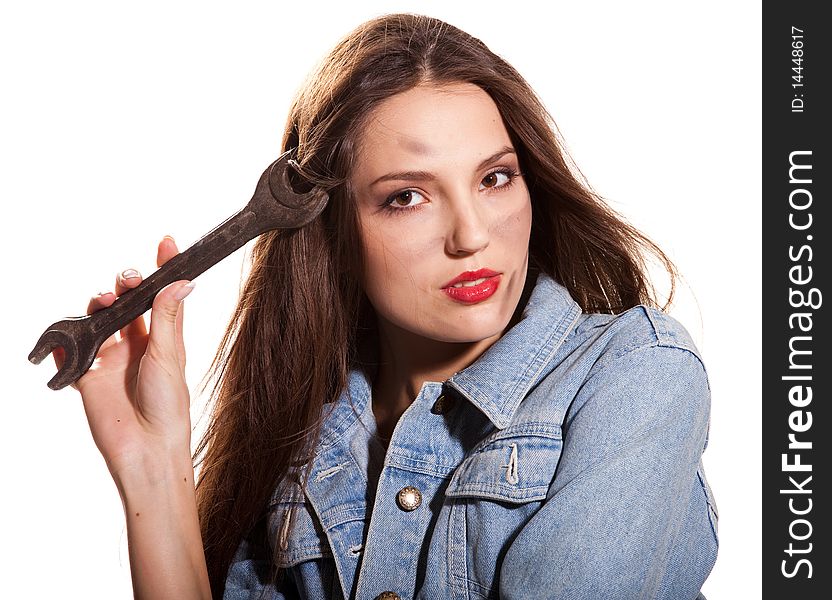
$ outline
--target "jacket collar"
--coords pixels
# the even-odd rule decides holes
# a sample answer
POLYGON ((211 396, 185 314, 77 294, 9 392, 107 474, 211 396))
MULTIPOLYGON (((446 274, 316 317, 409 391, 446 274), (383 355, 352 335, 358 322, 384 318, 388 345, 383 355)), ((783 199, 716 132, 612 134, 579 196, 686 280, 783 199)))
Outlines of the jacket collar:
MULTIPOLYGON (((504 429, 511 421, 520 403, 534 385, 551 370, 549 366, 556 352, 577 322, 581 312, 580 306, 573 300, 567 289, 545 273, 540 272, 519 321, 469 366, 453 375, 444 383, 479 408, 498 429, 504 429)), ((348 386, 327 413, 322 431, 321 445, 325 447, 335 442, 366 407, 371 391, 371 378, 364 369, 354 368, 350 370, 348 386)))
POLYGON ((446 383, 466 398, 488 417, 497 428, 503 429, 510 423, 520 403, 534 385, 552 369, 547 369, 560 346, 577 322, 581 312, 580 306, 573 300, 567 289, 545 273, 541 271, 519 321, 479 357, 474 363, 452 376, 446 383))

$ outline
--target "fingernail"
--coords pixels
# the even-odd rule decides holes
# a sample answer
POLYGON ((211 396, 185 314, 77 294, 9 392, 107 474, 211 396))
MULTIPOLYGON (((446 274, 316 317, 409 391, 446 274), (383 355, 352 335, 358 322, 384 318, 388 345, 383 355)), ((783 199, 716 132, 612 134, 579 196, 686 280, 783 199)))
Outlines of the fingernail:
POLYGON ((183 286, 174 293, 174 297, 177 301, 181 301, 190 294, 193 290, 195 286, 195 281, 191 281, 183 286))
POLYGON ((169 235, 165 235, 164 238, 167 239, 168 239, 175 243, 173 236, 169 235))
POLYGON ((103 297, 113 293, 112 292, 106 291, 102 292, 99 292, 98 295, 99 297, 103 297))
POLYGON ((140 275, 138 271, 134 269, 127 269, 121 273, 122 279, 127 279, 140 277, 140 275))

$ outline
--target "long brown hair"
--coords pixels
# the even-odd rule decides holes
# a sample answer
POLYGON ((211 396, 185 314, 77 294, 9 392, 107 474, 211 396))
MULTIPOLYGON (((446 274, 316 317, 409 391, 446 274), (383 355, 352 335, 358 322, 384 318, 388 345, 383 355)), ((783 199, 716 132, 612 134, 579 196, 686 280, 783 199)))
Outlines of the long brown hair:
POLYGON ((257 239, 251 255, 251 268, 232 318, 209 371, 216 381, 211 397, 213 409, 208 427, 193 457, 202 465, 196 494, 213 596, 221 597, 230 560, 242 538, 260 531, 271 495, 292 466, 306 463, 318 438, 321 412, 344 388, 360 342, 373 331, 373 313, 360 288, 361 270, 357 221, 349 179, 359 136, 367 116, 378 103, 419 84, 472 83, 486 91, 497 105, 519 158, 533 205, 530 263, 564 285, 585 312, 616 313, 641 303, 658 306, 646 273, 645 255, 657 258, 670 274, 672 299, 676 270, 662 251, 613 211, 589 188, 562 150, 552 117, 519 73, 477 39, 440 20, 412 14, 391 14, 366 22, 343 39, 308 78, 293 102, 283 140, 283 149, 296 148, 302 176, 330 192, 329 205, 317 219, 301 229, 266 233, 257 239))

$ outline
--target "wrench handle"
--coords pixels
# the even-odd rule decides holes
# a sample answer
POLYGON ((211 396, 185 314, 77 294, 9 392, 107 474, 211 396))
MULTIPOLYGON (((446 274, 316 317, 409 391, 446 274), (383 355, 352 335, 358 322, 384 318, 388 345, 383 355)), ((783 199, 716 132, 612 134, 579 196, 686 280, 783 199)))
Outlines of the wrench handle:
POLYGON ((119 296, 113 304, 90 315, 89 325, 94 338, 101 343, 111 335, 150 309, 155 297, 161 289, 173 282, 184 279, 192 280, 261 233, 256 214, 246 206, 216 227, 187 249, 173 257, 144 280, 139 286, 128 290, 119 296))

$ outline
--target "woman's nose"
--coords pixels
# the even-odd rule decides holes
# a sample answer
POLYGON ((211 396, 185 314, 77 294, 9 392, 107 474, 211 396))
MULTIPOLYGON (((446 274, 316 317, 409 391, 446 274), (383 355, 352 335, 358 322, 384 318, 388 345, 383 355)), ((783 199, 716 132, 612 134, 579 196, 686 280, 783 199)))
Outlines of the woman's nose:
POLYGON ((446 236, 446 251, 451 255, 466 254, 473 254, 486 248, 489 242, 490 234, 485 216, 477 205, 483 199, 476 197, 459 197, 450 202, 448 234, 446 236))

